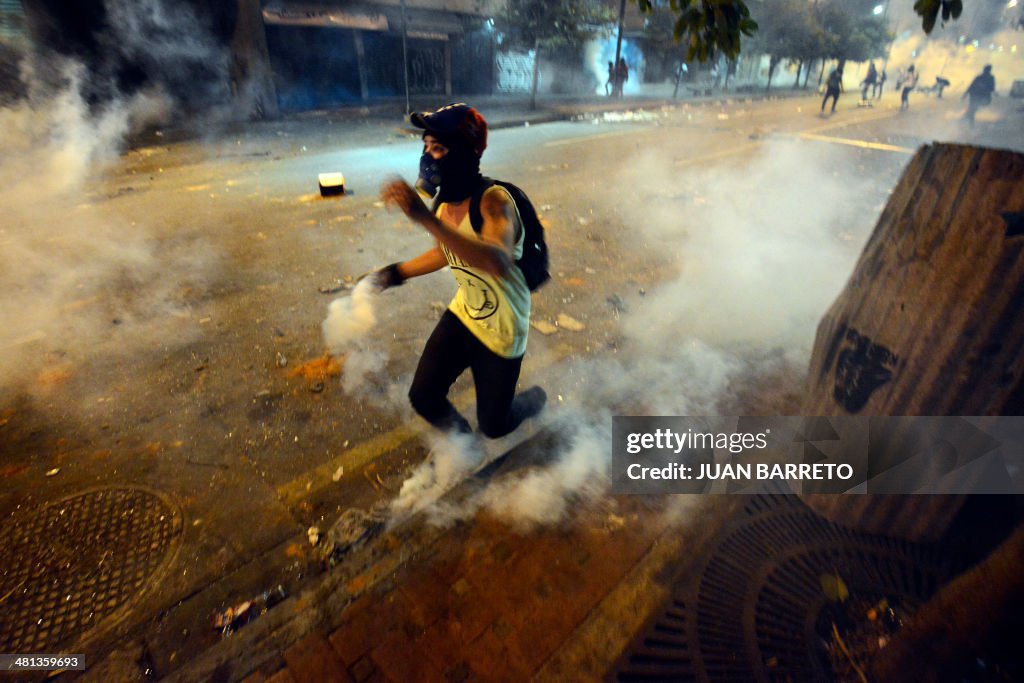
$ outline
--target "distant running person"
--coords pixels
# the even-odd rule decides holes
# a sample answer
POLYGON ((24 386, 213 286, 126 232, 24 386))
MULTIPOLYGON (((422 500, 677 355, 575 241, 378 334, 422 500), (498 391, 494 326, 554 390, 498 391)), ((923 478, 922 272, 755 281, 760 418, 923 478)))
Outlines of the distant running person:
POLYGON ((836 68, 831 71, 826 82, 826 92, 821 104, 821 112, 824 113, 826 104, 829 98, 833 98, 831 112, 835 112, 839 96, 842 91, 842 83, 843 73, 842 68, 836 68))
POLYGON ((901 80, 900 85, 902 87, 901 96, 901 111, 909 109, 909 93, 917 86, 918 80, 918 74, 915 70, 914 65, 910 65, 906 73, 901 80))
POLYGON ((975 116, 978 109, 991 103, 992 96, 995 91, 995 80, 991 73, 992 65, 985 65, 982 73, 975 77, 961 99, 968 98, 968 108, 964 117, 972 127, 975 121, 975 116))

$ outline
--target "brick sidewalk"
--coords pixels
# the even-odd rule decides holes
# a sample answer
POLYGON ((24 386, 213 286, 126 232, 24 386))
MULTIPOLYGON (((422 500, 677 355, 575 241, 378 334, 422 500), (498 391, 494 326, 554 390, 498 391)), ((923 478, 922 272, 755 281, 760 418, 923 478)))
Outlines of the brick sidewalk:
MULTIPOLYGON (((615 512, 587 511, 562 528, 519 534, 485 513, 443 535, 422 560, 406 564, 398 573, 362 594, 342 614, 340 627, 330 633, 321 631, 310 634, 283 652, 284 669, 255 672, 244 680, 248 683, 318 683, 332 681, 523 681, 532 677, 640 560, 669 525, 664 516, 633 499, 617 499, 615 512)), ((618 653, 601 653, 612 660, 618 653)))

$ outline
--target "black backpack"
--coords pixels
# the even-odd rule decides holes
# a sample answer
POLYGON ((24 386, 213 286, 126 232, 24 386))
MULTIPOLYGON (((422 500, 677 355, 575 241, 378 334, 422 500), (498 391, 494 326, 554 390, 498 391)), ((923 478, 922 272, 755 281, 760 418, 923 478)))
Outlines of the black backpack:
MULTIPOLYGON (((484 177, 479 189, 470 199, 469 215, 472 227, 477 234, 482 233, 483 219, 480 207, 481 197, 486 190, 493 185, 501 186, 509 193, 517 207, 524 231, 523 253, 521 258, 516 261, 516 265, 521 270, 530 291, 534 291, 550 280, 549 267, 549 255, 542 225, 532 203, 524 192, 512 183, 484 177)), ((436 201, 431 213, 436 213, 436 201)))

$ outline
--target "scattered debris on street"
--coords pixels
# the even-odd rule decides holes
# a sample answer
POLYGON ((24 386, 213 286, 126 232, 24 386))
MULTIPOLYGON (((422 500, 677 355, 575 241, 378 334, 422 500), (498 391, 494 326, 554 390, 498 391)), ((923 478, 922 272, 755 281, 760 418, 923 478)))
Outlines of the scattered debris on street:
POLYGON ((576 332, 585 330, 585 324, 564 313, 560 313, 556 319, 556 325, 561 328, 576 332))
POLYGON ((548 335, 556 333, 558 330, 557 326, 547 321, 541 320, 534 320, 529 324, 539 332, 544 335, 548 335))
POLYGON ((324 382, 328 379, 341 376, 344 359, 340 360, 326 353, 325 355, 315 358, 293 368, 289 373, 289 377, 301 377, 313 383, 312 387, 318 382, 324 382))
POLYGON ((360 546, 381 531, 389 516, 387 500, 377 502, 368 509, 350 508, 342 513, 328 531, 320 544, 321 556, 329 566, 335 566, 344 554, 360 546))
POLYGON ((215 613, 211 615, 211 625, 213 629, 221 631, 222 636, 227 636, 242 627, 258 618, 288 597, 287 592, 282 585, 278 585, 276 588, 266 591, 251 599, 215 613))

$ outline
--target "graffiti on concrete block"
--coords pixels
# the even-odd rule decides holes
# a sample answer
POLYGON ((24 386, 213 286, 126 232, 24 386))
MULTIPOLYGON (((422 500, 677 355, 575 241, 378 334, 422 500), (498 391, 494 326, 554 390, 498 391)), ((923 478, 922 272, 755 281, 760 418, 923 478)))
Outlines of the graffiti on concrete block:
POLYGON ((497 79, 497 91, 504 93, 522 93, 531 91, 534 61, 534 53, 504 52, 496 54, 497 79))
POLYGON ((834 390, 833 395, 836 401, 850 413, 857 413, 864 407, 874 392, 881 386, 891 380, 899 359, 891 350, 844 324, 836 332, 832 345, 844 344, 836 361, 834 390))

